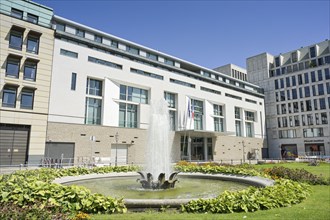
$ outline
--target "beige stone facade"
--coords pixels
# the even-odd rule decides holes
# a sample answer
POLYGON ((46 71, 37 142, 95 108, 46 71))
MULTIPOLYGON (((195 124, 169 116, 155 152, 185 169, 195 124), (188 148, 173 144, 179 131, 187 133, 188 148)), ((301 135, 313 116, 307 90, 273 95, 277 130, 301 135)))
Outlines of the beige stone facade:
MULTIPOLYGON (((1 27, 0 30, 0 46, 1 50, 0 61, 1 65, 0 74, 0 89, 1 93, 0 98, 0 122, 3 129, 1 131, 10 129, 15 130, 15 126, 23 126, 28 127, 26 132, 28 133, 27 142, 21 145, 27 144, 22 149, 26 148, 26 152, 18 152, 22 150, 15 149, 15 142, 6 146, 2 146, 2 156, 5 153, 13 153, 7 157, 15 157, 15 153, 24 155, 26 154, 24 163, 38 163, 44 154, 48 114, 49 98, 53 51, 54 33, 52 29, 28 22, 23 19, 14 18, 9 15, 0 14, 1 27), (22 92, 25 88, 34 92, 33 99, 33 105, 29 108, 24 108, 21 102, 22 92), (7 73, 8 59, 13 58, 19 60, 19 70, 17 78, 7 73), (4 94, 4 88, 7 87, 16 88, 16 99, 13 107, 6 105, 7 100, 4 94), (22 37, 22 44, 21 48, 14 48, 10 46, 10 36, 12 31, 17 31, 22 37), (25 66, 30 62, 35 63, 37 67, 36 70, 36 75, 34 80, 28 79, 24 76, 25 66), (29 35, 35 37, 39 40, 38 52, 27 51, 27 43, 29 35)), ((4 141, 7 137, 7 133, 3 132, 1 136, 4 145, 4 141)), ((6 165, 15 165, 13 161, 6 165)))

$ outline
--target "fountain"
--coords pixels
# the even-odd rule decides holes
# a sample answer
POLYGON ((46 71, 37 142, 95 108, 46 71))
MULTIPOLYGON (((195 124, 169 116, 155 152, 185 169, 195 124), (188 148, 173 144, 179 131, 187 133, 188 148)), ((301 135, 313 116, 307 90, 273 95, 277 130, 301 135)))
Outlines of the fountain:
POLYGON ((150 112, 150 117, 148 133, 148 142, 145 154, 147 159, 145 169, 149 173, 138 172, 142 178, 137 180, 141 183, 143 188, 148 189, 164 189, 173 188, 177 180, 176 176, 179 173, 175 172, 170 175, 168 180, 166 180, 167 175, 171 173, 171 151, 169 143, 169 134, 170 130, 169 115, 168 102, 164 99, 160 99, 160 100, 152 102, 150 112), (153 181, 153 176, 159 175, 157 181, 153 181))

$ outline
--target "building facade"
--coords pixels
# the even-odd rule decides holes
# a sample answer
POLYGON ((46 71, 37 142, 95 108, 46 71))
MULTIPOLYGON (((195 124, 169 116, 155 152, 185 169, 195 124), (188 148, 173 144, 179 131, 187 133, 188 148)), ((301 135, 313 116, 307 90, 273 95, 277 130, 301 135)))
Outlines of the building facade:
POLYGON ((251 57, 247 59, 247 64, 248 80, 252 83, 256 84, 265 89, 266 122, 268 138, 269 156, 273 158, 294 158, 299 156, 322 155, 330 155, 330 71, 330 40, 325 41, 276 56, 266 53, 251 57))
POLYGON ((264 96, 261 88, 252 84, 203 67, 94 29, 55 15, 53 19, 55 31, 52 83, 50 96, 49 115, 45 156, 53 158, 74 158, 78 162, 87 161, 91 158, 109 158, 112 163, 118 160, 118 163, 143 163, 146 159, 144 149, 147 143, 147 131, 149 124, 150 103, 163 98, 168 101, 171 127, 172 131, 170 139, 173 161, 182 160, 201 161, 235 159, 233 160, 260 158, 265 136, 264 96))
POLYGON ((234 64, 226 64, 228 65, 221 66, 214 69, 216 71, 223 73, 227 75, 244 81, 248 81, 247 78, 247 73, 246 69, 245 69, 234 64))
POLYGON ((51 22, 53 15, 52 9, 29 1, 23 1, 7 0, 0 3, 0 19, 1 23, 0 34, 0 61, 1 65, 0 74, 0 165, 15 165, 29 163, 35 164, 40 162, 40 159, 44 157, 48 114, 48 110, 52 64, 54 33, 51 22))

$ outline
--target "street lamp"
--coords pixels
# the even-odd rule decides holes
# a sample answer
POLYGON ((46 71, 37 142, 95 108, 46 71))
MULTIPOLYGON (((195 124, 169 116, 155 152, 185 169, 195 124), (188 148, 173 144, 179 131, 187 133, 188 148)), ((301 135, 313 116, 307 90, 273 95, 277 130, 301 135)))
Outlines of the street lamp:
POLYGON ((245 149, 244 140, 242 141, 243 155, 243 163, 245 163, 245 149))
POLYGON ((117 131, 115 136, 116 144, 116 149, 115 162, 115 166, 117 166, 117 162, 118 156, 117 152, 118 150, 118 141, 119 135, 117 131))

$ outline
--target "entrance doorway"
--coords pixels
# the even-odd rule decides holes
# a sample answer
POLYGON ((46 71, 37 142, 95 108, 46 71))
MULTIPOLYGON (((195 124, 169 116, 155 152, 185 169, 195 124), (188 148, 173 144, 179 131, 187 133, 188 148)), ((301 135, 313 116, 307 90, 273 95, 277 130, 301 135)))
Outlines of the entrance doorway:
POLYGON ((323 143, 321 144, 317 143, 314 143, 310 144, 305 144, 305 152, 306 156, 321 156, 325 155, 325 148, 323 143))
POLYGON ((181 136, 181 160, 196 161, 202 161, 211 160, 213 159, 213 155, 212 138, 200 137, 187 137, 181 136))

